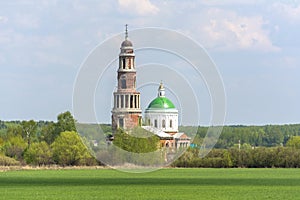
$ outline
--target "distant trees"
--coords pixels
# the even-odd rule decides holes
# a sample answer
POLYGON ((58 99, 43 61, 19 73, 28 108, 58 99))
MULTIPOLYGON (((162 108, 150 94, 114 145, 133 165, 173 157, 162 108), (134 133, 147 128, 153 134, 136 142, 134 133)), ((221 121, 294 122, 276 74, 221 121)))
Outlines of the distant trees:
MULTIPOLYGON (((120 130, 114 135, 113 145, 106 146, 105 139, 105 135, 111 134, 111 126, 107 124, 80 124, 75 127, 75 120, 69 111, 57 115, 57 122, 41 121, 9 121, 11 122, 0 121, 0 165, 22 164, 41 165, 57 164, 62 166, 71 165, 93 165, 98 164, 84 144, 90 144, 89 148, 92 149, 96 156, 110 160, 113 159, 115 164, 122 164, 127 162, 128 158, 135 163, 139 164, 143 163, 146 165, 150 163, 160 164, 159 154, 163 154, 163 151, 157 151, 158 154, 153 153, 159 148, 159 138, 155 135, 140 128, 135 129, 128 133, 120 130), (131 158, 128 152, 137 153, 135 158, 131 158), (118 149, 124 150, 122 155, 118 149)), ((300 167, 300 124, 294 124, 292 125, 241 126, 225 126, 221 135, 213 150, 204 158, 199 158, 199 148, 190 148, 177 160, 173 164, 173 166, 182 167, 300 167)), ((180 131, 187 133, 189 135, 195 135, 193 143, 200 147, 209 127, 186 127, 180 127, 180 131)))
POLYGON ((171 165, 174 167, 188 167, 221 168, 236 167, 259 168, 269 168, 273 167, 286 168, 300 168, 300 149, 295 149, 287 147, 259 147, 261 148, 249 149, 240 149, 236 148, 224 149, 213 149, 206 157, 202 158, 198 157, 199 149, 189 149, 177 160, 171 165))
MULTIPOLYGON (((300 124, 293 124, 291 125, 276 125, 254 126, 224 126, 222 133, 219 138, 214 148, 227 149, 233 147, 240 142, 242 144, 246 143, 254 147, 262 146, 266 147, 285 146, 287 142, 291 137, 296 136, 300 136, 300 124)), ((184 127, 179 127, 181 132, 182 131, 190 135, 196 135, 193 142, 198 145, 201 145, 203 139, 206 135, 208 127, 198 127, 198 128, 187 126, 182 126, 184 127)))
POLYGON ((290 138, 287 142, 286 146, 294 148, 300 149, 300 136, 294 136, 290 138))

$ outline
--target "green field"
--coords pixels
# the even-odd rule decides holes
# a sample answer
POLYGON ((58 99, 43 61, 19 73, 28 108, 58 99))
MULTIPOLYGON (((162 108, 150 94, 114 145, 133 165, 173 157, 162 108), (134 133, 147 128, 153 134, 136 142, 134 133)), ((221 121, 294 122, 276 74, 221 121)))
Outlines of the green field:
POLYGON ((0 199, 6 200, 11 199, 64 199, 80 200, 93 199, 179 199, 266 199, 300 199, 300 169, 164 169, 149 173, 136 174, 120 172, 115 170, 107 169, 89 170, 86 169, 82 170, 32 170, 0 172, 0 199))

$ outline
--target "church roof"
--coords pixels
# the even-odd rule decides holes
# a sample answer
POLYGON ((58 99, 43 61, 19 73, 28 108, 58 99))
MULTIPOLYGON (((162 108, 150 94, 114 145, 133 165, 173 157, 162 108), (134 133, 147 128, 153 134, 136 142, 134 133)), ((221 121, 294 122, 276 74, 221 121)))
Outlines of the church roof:
POLYGON ((125 32, 125 40, 122 42, 121 47, 132 47, 133 45, 131 41, 129 40, 128 39, 128 24, 126 24, 125 27, 126 27, 125 32))
POLYGON ((158 97, 151 101, 151 102, 148 106, 146 110, 164 110, 169 109, 173 110, 176 109, 172 101, 165 97, 165 89, 163 83, 161 82, 158 89, 158 97))
POLYGON ((127 39, 126 39, 122 42, 121 47, 132 47, 133 45, 131 41, 127 39))
POLYGON ((153 133, 159 137, 162 138, 172 138, 173 136, 167 133, 166 133, 163 131, 157 128, 150 126, 142 126, 142 128, 153 133))
POLYGON ((168 98, 160 96, 161 97, 158 97, 153 100, 152 101, 147 108, 148 109, 175 109, 175 106, 174 105, 168 98))

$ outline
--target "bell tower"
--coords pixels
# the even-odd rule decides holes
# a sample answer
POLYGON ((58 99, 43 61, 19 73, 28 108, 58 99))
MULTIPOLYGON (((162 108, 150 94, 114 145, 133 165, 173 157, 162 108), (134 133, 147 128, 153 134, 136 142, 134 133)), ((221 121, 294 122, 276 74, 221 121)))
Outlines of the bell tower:
POLYGON ((136 79, 135 56, 134 51, 132 43, 128 38, 128 32, 127 28, 128 26, 126 23, 125 35, 125 39, 121 45, 119 57, 119 66, 117 72, 117 89, 114 93, 114 103, 112 111, 112 129, 114 134, 119 127, 125 130, 131 129, 137 126, 141 126, 142 116, 142 111, 140 107, 140 93, 136 89, 136 79))

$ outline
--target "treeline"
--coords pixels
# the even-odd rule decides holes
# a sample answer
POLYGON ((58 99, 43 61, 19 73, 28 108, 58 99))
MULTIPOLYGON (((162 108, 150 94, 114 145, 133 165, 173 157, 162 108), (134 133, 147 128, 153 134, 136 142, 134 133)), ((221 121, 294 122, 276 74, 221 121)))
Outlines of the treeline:
MULTIPOLYGON (((144 153, 153 152, 159 147, 159 138, 148 133, 140 128, 135 129, 131 134, 127 134, 120 130, 115 134, 114 145, 107 146, 106 136, 112 134, 110 124, 78 124, 75 127, 75 120, 69 111, 57 115, 57 122, 27 120, 29 121, 0 121, 0 165, 52 165, 52 164, 64 166, 69 165, 97 165, 102 164, 94 158, 95 156, 99 160, 109 160, 113 159, 113 164, 122 164, 134 159, 128 158, 127 154, 122 155, 119 153, 114 154, 113 146, 117 147, 129 152, 137 153, 144 153), (92 151, 94 155, 90 155, 92 151)), ((177 160, 171 165, 178 167, 300 167, 300 124, 294 124, 292 125, 241 126, 225 126, 219 139, 213 150, 204 158, 199 157, 200 147, 207 133, 208 127, 196 127, 186 126, 180 127, 180 130, 191 136, 195 135, 192 142, 195 144, 195 148, 190 148, 177 160)), ((156 158, 157 154, 153 153, 151 157, 143 157, 143 154, 137 159, 136 163, 141 163, 140 159, 146 164, 150 162, 161 164, 161 158, 156 158)))
POLYGON ((264 168, 300 168, 300 149, 291 147, 259 147, 261 148, 249 149, 240 149, 236 148, 224 149, 212 149, 208 155, 203 158, 199 158, 199 149, 193 148, 188 149, 179 159, 172 163, 172 167, 182 167, 197 168, 201 167, 206 168, 264 168))
POLYGON ((19 164, 40 165, 48 165, 55 164, 63 166, 70 165, 94 165, 98 164, 95 159, 90 153, 77 132, 74 119, 70 112, 67 111, 58 115, 56 123, 44 121, 35 122, 34 120, 24 121, 12 121, 8 122, 0 121, 0 165, 15 165, 19 164))
MULTIPOLYGON (((291 137, 300 135, 300 124, 293 124, 289 125, 276 125, 254 126, 224 126, 221 134, 214 148, 227 149, 235 146, 239 144, 247 146, 258 147, 260 146, 267 147, 285 146, 287 142, 291 137)), ((189 135, 195 136, 193 142, 199 146, 202 142, 207 133, 208 127, 201 127, 183 126, 179 129, 189 135)))

